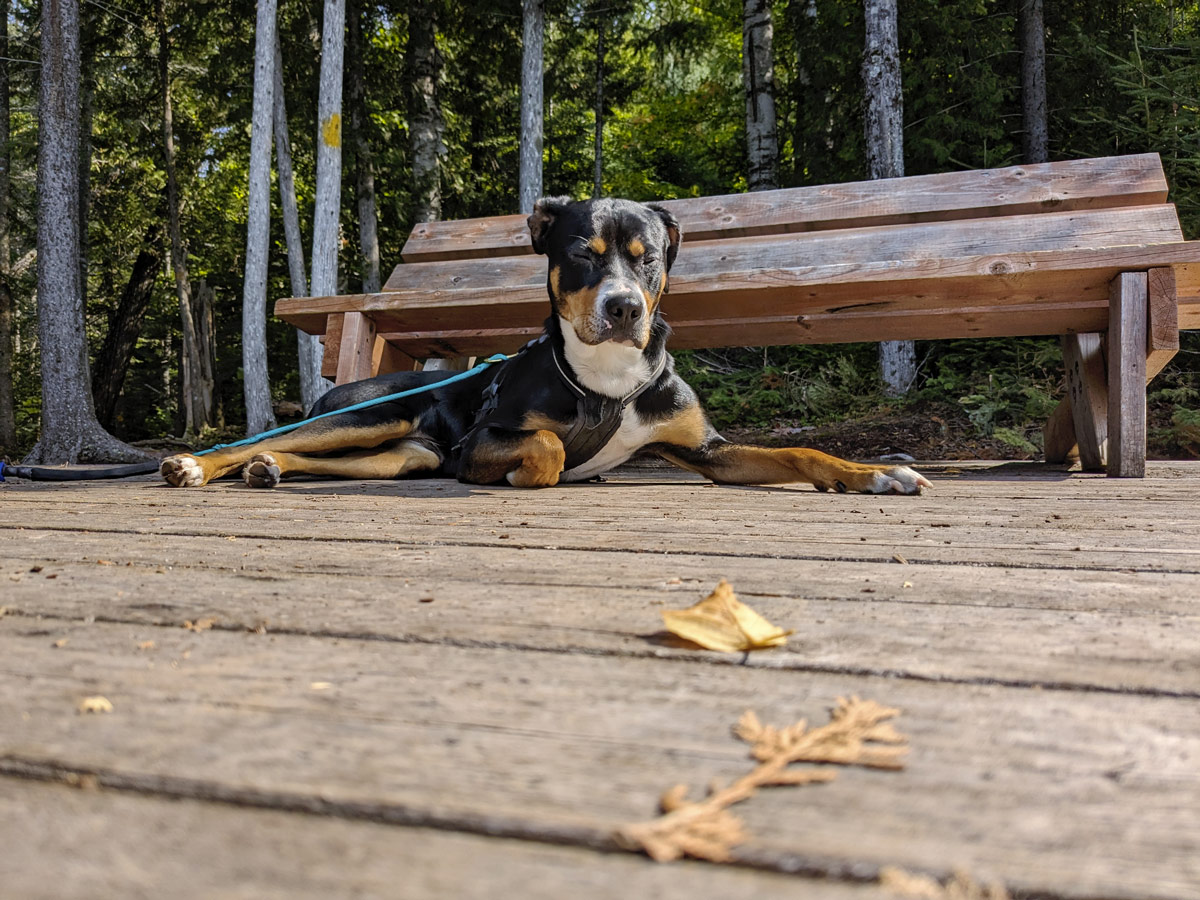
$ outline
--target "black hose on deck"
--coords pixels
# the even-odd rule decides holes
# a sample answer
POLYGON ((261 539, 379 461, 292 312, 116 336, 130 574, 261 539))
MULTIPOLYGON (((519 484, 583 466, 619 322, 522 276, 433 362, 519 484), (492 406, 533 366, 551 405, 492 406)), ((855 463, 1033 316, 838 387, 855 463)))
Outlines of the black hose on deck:
POLYGON ((68 481, 122 478, 158 472, 160 467, 160 461, 154 461, 129 465, 99 468, 77 469, 68 469, 53 467, 36 467, 13 465, 0 460, 0 482, 4 481, 6 475, 25 479, 41 481, 68 481))

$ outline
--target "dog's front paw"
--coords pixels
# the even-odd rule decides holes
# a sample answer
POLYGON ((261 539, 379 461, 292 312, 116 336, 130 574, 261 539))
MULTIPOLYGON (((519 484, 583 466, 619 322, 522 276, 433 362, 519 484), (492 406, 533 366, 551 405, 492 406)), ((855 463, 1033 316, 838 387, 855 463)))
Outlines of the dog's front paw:
POLYGON ((160 473, 169 484, 176 487, 185 487, 200 486, 206 483, 206 478, 204 470, 199 460, 189 454, 181 454, 163 459, 160 468, 160 473))
POLYGON ((923 488, 933 486, 926 478, 909 467, 900 466, 876 469, 870 482, 859 490, 872 494, 893 493, 910 495, 920 494, 923 488))
POLYGON ((256 488, 275 488, 281 480, 281 469, 276 459, 270 453, 260 453, 248 462, 243 469, 243 479, 248 486, 256 488))

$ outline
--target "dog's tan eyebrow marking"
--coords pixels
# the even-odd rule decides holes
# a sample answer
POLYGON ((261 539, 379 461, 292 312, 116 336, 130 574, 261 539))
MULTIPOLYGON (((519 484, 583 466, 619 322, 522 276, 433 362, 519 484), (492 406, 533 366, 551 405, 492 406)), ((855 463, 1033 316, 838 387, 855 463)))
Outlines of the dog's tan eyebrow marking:
POLYGON ((635 257, 639 257, 645 254, 645 247, 639 239, 635 238, 628 243, 627 247, 629 254, 635 257))
POLYGON ((594 236, 587 243, 587 245, 591 250, 599 255, 604 255, 607 251, 607 244, 604 239, 598 236, 594 236))

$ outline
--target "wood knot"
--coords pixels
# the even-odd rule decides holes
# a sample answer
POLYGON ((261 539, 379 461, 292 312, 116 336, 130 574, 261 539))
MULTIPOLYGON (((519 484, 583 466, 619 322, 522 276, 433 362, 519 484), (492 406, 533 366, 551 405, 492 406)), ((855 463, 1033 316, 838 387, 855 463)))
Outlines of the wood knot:
POLYGON ((1000 260, 994 262, 990 265, 988 270, 991 275, 1002 275, 1011 274, 1013 270, 1012 265, 1006 261, 1000 260))

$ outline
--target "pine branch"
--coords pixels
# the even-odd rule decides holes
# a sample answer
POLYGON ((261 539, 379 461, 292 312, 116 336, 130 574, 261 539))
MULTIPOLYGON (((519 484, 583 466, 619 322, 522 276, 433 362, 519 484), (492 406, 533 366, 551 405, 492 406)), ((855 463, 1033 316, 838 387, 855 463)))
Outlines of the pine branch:
POLYGON ((624 825, 615 833, 616 840, 627 849, 642 851, 660 863, 688 856, 718 862, 730 861, 732 848, 748 839, 742 820, 727 809, 753 796, 762 787, 791 785, 795 786, 832 781, 838 773, 834 768, 788 769, 794 763, 824 763, 896 770, 903 768, 906 738, 889 723, 900 711, 854 697, 839 698, 827 725, 809 730, 805 719, 783 729, 762 724, 753 711, 747 710, 732 729, 735 736, 751 745, 751 754, 760 764, 728 786, 712 785, 705 800, 687 801, 688 785, 680 784, 665 791, 660 800, 661 816, 652 820, 624 825))

